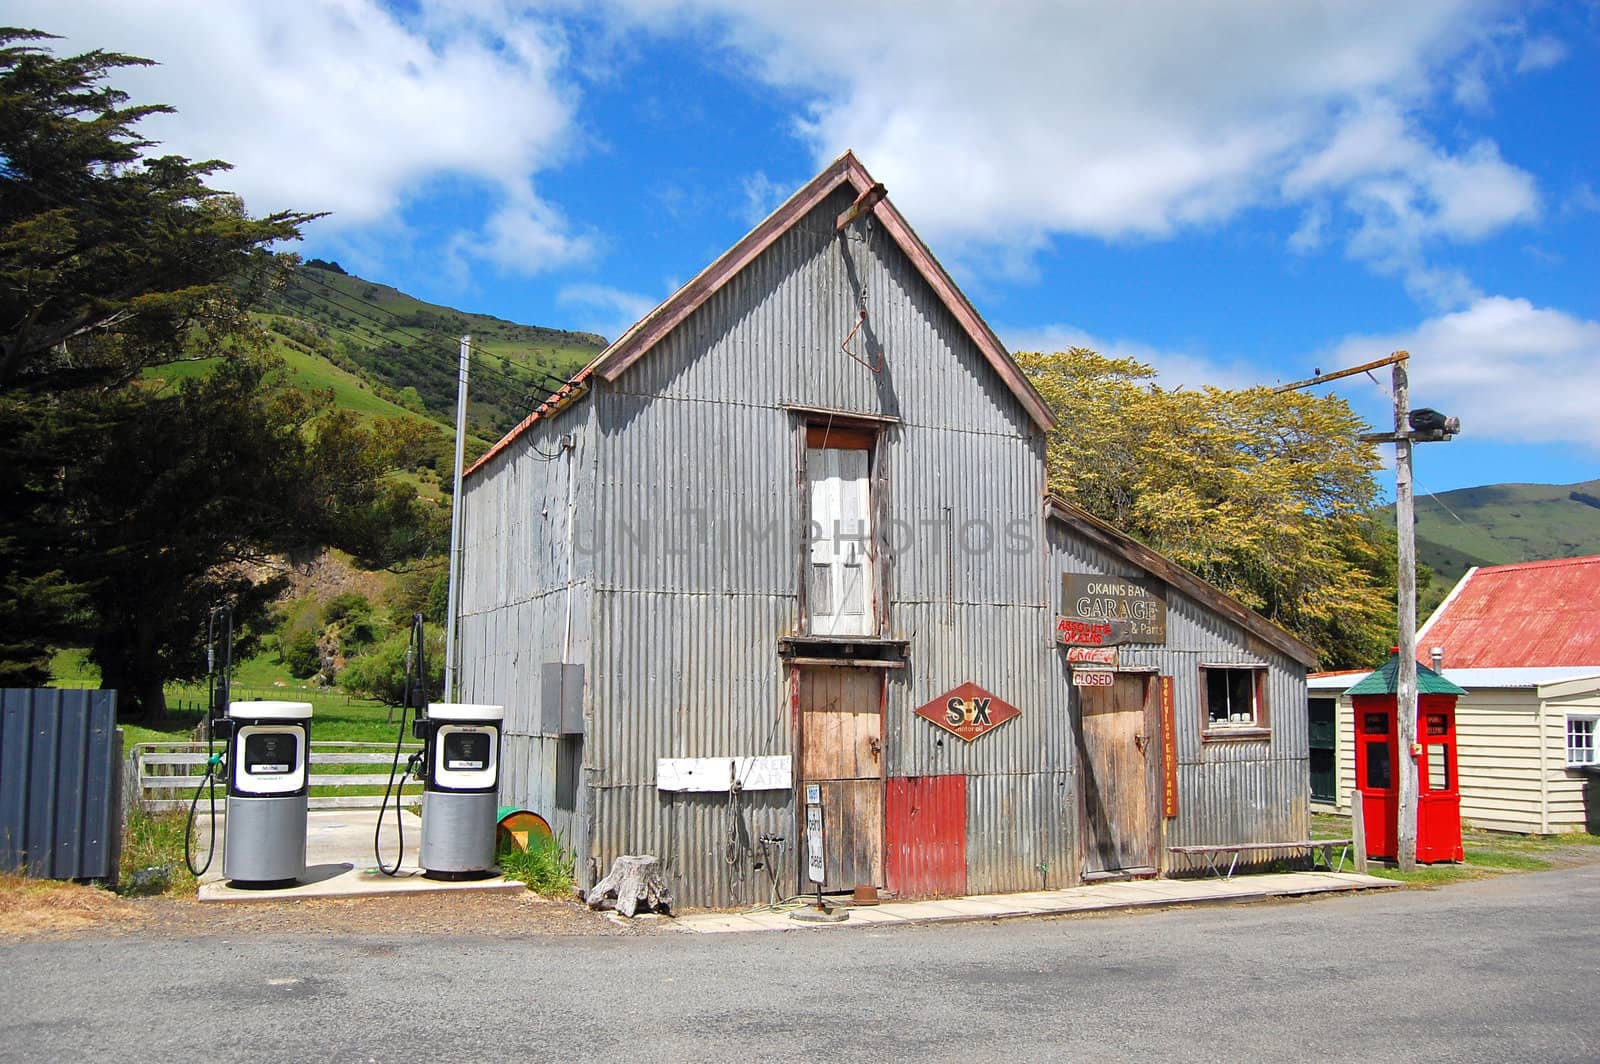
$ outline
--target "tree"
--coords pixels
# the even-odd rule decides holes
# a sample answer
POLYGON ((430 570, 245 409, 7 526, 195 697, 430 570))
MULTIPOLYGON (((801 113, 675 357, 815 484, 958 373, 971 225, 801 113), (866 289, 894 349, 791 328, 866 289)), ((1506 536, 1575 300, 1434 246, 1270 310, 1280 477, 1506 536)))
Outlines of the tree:
POLYGON ((1342 399, 1295 392, 1161 389, 1148 365, 1077 348, 1058 354, 1019 353, 1017 360, 1061 421, 1048 442, 1047 459, 1052 489, 1168 556, 1320 649, 1325 667, 1367 664, 1386 647, 1392 627, 1393 536, 1375 520, 1377 455, 1357 438, 1365 427, 1342 399))
POLYGON ((38 683, 52 641, 84 643, 126 710, 161 712, 163 682, 201 672, 206 613, 217 600, 233 601, 240 630, 250 631, 277 590, 275 555, 300 556, 335 542, 381 564, 439 550, 441 517, 389 476, 408 430, 367 425, 331 407, 331 397, 296 392, 265 347, 249 311, 294 261, 271 250, 316 215, 288 212, 252 219, 239 201, 205 184, 226 165, 151 154, 135 125, 162 106, 127 106, 127 96, 104 83, 114 71, 148 61, 103 51, 59 59, 35 44, 47 34, 0 28, 0 509, 7 515, 0 559, 8 605, 0 609, 0 673, 38 683), (180 361, 202 362, 201 372, 171 384, 156 368, 180 361))
MULTIPOLYGON (((408 626, 398 630, 349 663, 338 677, 338 684, 350 695, 375 699, 391 706, 397 706, 403 703, 412 635, 412 629, 408 626)), ((430 692, 440 692, 443 687, 444 632, 431 624, 425 626, 425 687, 430 692)))

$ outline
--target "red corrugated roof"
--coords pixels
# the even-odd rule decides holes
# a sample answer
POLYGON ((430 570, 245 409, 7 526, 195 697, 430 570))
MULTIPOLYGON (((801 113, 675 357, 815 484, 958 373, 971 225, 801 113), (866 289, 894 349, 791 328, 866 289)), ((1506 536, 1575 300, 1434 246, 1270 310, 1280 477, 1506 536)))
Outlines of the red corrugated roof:
POLYGON ((1418 635, 1418 659, 1427 662, 1431 647, 1443 647, 1445 669, 1600 666, 1600 555, 1478 568, 1468 573, 1418 635))

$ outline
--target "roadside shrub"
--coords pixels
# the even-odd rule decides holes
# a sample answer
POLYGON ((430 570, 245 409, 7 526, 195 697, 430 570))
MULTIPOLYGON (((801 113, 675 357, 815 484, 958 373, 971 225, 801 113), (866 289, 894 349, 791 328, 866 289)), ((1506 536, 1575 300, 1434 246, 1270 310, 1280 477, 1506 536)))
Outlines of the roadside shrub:
POLYGON ((526 850, 519 850, 514 847, 501 848, 497 861, 506 878, 523 882, 533 891, 547 897, 569 897, 574 889, 575 852, 556 840, 532 837, 526 850))
MULTIPOLYGON (((162 894, 193 896, 198 882, 189 872, 184 858, 184 835, 187 824, 187 810, 169 810, 161 812, 147 812, 136 806, 128 811, 123 828, 123 842, 119 880, 119 892, 125 895, 162 894)), ((205 846, 197 831, 196 861, 204 860, 205 846)), ((206 800, 202 797, 199 817, 206 817, 206 800)), ((215 860, 221 860, 221 841, 219 837, 215 860)), ((219 787, 219 808, 223 796, 219 787)))

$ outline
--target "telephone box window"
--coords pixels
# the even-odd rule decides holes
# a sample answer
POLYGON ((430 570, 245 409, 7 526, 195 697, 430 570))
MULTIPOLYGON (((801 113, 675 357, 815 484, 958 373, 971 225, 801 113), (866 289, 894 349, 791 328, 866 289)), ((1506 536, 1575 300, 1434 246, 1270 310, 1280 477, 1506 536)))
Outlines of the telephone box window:
POLYGON ((1443 736, 1448 734, 1448 717, 1443 714, 1428 714, 1426 718, 1426 734, 1430 736, 1443 736))
POLYGON ((1367 785, 1375 789, 1388 789, 1392 787, 1390 751, 1386 741, 1376 741, 1366 743, 1367 785))
POLYGON ((1448 744, 1432 744, 1427 747, 1428 784, 1427 789, 1431 791, 1447 791, 1451 789, 1448 766, 1448 744))
POLYGON ((1363 717, 1363 730, 1370 735, 1388 735, 1388 718, 1386 714, 1380 713, 1365 713, 1363 717))

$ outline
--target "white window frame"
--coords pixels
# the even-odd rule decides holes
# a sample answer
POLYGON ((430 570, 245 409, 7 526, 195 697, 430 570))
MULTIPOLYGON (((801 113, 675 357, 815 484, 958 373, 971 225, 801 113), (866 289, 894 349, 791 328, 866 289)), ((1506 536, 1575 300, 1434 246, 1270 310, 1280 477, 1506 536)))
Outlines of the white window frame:
POLYGON ((1600 712, 1570 712, 1565 715, 1563 738, 1567 768, 1586 768, 1600 765, 1600 712), (1573 748, 1573 723, 1588 723, 1588 761, 1573 761, 1574 746, 1573 748))
POLYGON ((869 636, 877 634, 875 556, 873 532, 870 452, 861 448, 807 448, 808 507, 810 518, 807 569, 810 634, 826 636, 869 636), (826 580, 827 588, 818 588, 818 579, 826 580), (845 608, 853 603, 858 609, 845 608))

